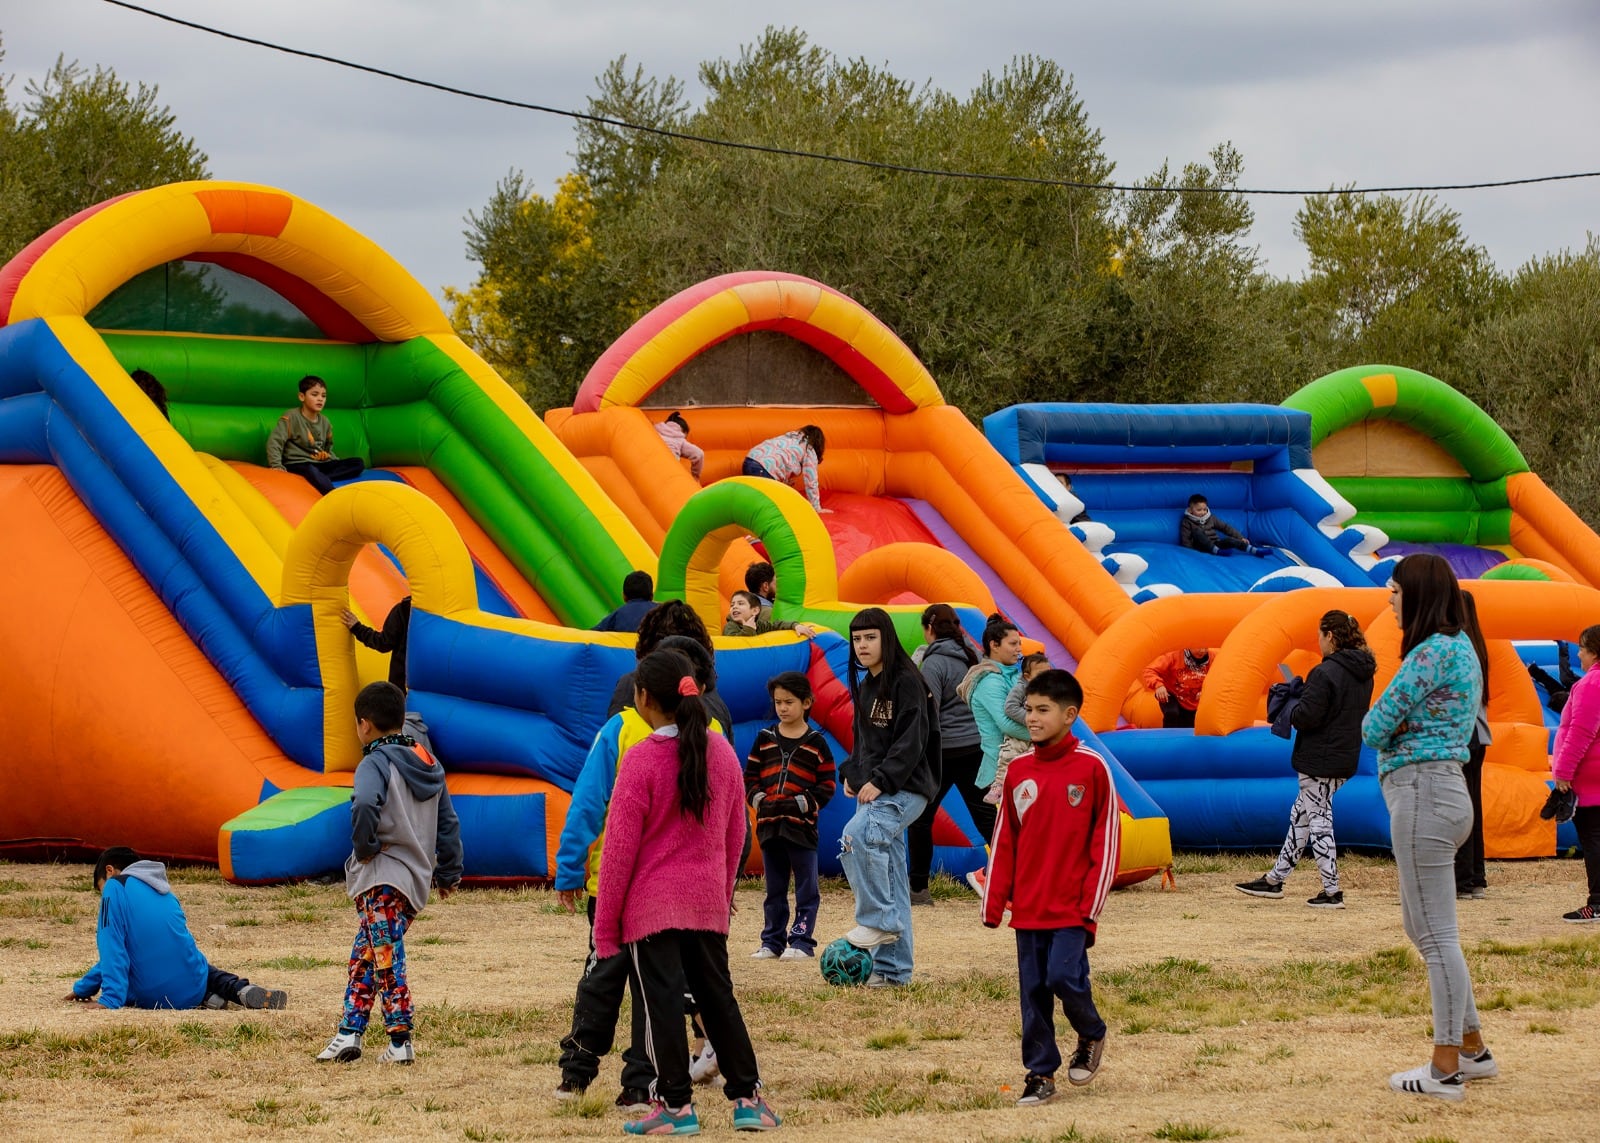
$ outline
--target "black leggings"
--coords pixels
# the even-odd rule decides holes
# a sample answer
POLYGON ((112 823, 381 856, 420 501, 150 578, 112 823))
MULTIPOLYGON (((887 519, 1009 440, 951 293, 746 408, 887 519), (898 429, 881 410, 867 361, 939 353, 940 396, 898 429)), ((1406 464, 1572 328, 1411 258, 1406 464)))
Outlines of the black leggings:
POLYGON ((986 791, 975 784, 983 762, 982 745, 976 745, 956 748, 942 752, 942 777, 940 789, 919 818, 910 827, 907 835, 910 888, 915 892, 926 890, 929 881, 933 854, 933 828, 938 809, 952 787, 958 790, 985 844, 992 838, 996 817, 996 806, 982 800, 986 791))
POLYGON ((289 463, 284 466, 287 470, 303 477, 324 496, 333 490, 334 482, 354 480, 364 472, 364 462, 359 458, 339 458, 323 461, 289 463))

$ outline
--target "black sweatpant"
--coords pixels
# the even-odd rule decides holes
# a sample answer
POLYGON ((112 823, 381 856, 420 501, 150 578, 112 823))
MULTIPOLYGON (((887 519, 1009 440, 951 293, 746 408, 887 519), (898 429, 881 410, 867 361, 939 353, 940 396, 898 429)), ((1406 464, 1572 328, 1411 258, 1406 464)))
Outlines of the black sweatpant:
POLYGON ((364 473, 364 462, 359 458, 339 458, 330 460, 292 463, 284 464, 287 470, 303 477, 324 495, 332 491, 335 482, 353 480, 364 473))
POLYGON ((243 1006, 242 992, 251 985, 249 980, 216 968, 208 963, 207 968, 207 994, 219 997, 225 1001, 243 1006))
POLYGON ((1578 806, 1575 811, 1573 820, 1583 854, 1586 873, 1588 894, 1587 906, 1600 911, 1600 806, 1578 806))
POLYGON ((926 889, 929 883, 933 853, 933 828, 938 809, 952 787, 958 790, 986 846, 993 837, 997 807, 983 800, 987 790, 975 784, 983 762, 982 744, 942 751, 942 770, 941 787, 935 798, 931 799, 923 813, 910 827, 907 833, 909 880, 912 891, 919 892, 926 889))
POLYGON ((1160 705, 1163 716, 1163 728, 1191 728, 1195 726, 1197 712, 1183 707, 1177 699, 1169 694, 1168 700, 1160 705))
POLYGON ((1482 779, 1486 745, 1475 741, 1469 744, 1469 760, 1462 766, 1473 814, 1472 830, 1467 840, 1458 848, 1455 858, 1455 885, 1457 893, 1487 887, 1485 859, 1482 788, 1482 779))
MULTIPOLYGON (((587 905, 590 928, 589 955, 575 995, 570 1034, 561 1040, 560 1064, 563 1080, 585 1088, 598 1077, 600 1060, 612 1049, 624 991, 632 989, 632 1043, 623 1051, 622 1087, 649 1091, 656 1077, 644 1047, 644 1013, 637 987, 633 985, 627 953, 602 959, 595 955, 592 930, 596 909, 595 897, 590 896, 587 905)), ((681 1034, 682 990, 679 986, 680 1030, 681 1034)))
POLYGON ((626 946, 623 956, 630 960, 630 969, 645 1018, 645 1044, 657 1078, 652 1094, 667 1106, 676 1109, 691 1102, 692 1086, 689 1074, 689 1051, 683 1028, 685 982, 696 999, 707 1039, 714 1045, 727 1099, 753 1098, 760 1083, 756 1057, 734 993, 728 963, 726 934, 701 931, 667 930, 626 946))

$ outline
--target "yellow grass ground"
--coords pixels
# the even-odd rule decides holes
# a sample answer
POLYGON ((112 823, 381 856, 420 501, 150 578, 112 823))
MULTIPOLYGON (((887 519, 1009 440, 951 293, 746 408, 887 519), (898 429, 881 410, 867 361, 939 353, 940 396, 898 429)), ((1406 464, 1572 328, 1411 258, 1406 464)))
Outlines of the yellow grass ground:
MULTIPOLYGON (((1424 1060, 1431 1040, 1425 978, 1401 931, 1392 863, 1358 858, 1345 860, 1346 912, 1311 911, 1301 903, 1318 888, 1309 870, 1297 875, 1282 903, 1246 899, 1230 886, 1264 869, 1259 859, 1190 857, 1180 862, 1176 892, 1147 884, 1112 896, 1093 957, 1097 992, 1112 1030, 1104 1070, 1091 1088, 1067 1089, 1052 1106, 1023 1111, 1010 1106, 1022 1080, 1013 947, 1009 933, 981 929, 971 894, 946 883, 937 906, 916 910, 918 986, 890 993, 828 988, 811 962, 750 962, 762 908, 759 886, 742 886, 731 945, 735 977, 773 1105, 788 1119, 782 1136, 798 1140, 1405 1140, 1571 1140, 1593 1136, 1595 1066, 1600 1059, 1600 932, 1558 920, 1582 901, 1580 862, 1493 863, 1489 899, 1462 905, 1464 937, 1501 1078, 1473 1084, 1463 1106, 1390 1094, 1387 1073, 1424 1060)), ((236 888, 206 870, 173 871, 194 932, 214 963, 291 992, 287 1012, 111 1012, 59 999, 93 959, 96 899, 83 866, 0 865, 0 1136, 10 1139, 494 1139, 619 1138, 614 1056, 587 1102, 559 1106, 548 1094, 559 1079, 554 1063, 585 949, 585 921, 557 912, 547 891, 473 891, 430 906, 408 939, 419 1018, 416 1067, 384 1071, 369 1058, 347 1067, 312 1062, 337 1020, 353 917, 339 887, 236 888)), ((849 926, 849 893, 838 883, 825 889, 821 930, 831 936, 849 926)), ((715 1088, 699 1099, 707 1136, 732 1136, 726 1105, 715 1088)))

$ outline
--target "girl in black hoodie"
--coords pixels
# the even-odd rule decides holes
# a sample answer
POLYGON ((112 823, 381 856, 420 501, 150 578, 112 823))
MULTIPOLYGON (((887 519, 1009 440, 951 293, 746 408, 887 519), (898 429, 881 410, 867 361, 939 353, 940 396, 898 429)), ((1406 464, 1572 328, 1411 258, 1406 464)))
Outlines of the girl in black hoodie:
POLYGON ((1242 892, 1257 897, 1282 898, 1283 884, 1309 845, 1322 878, 1323 891, 1306 902, 1313 907, 1343 909, 1344 901, 1338 878, 1331 803, 1334 793, 1356 773, 1362 743, 1361 722, 1371 702, 1376 662, 1354 617, 1338 609, 1324 613, 1319 623, 1319 644, 1324 660, 1309 672, 1298 702, 1289 719, 1297 732, 1290 761, 1299 775, 1299 794, 1292 806, 1288 833, 1274 868, 1262 878, 1236 886, 1242 892))
POLYGON ((844 938, 855 946, 874 950, 874 971, 866 984, 872 988, 910 983, 913 956, 906 832, 938 791, 940 782, 940 734, 936 704, 918 669, 900 643, 889 615, 881 608, 867 608, 856 615, 850 625, 851 646, 850 683, 854 708, 852 756, 840 767, 846 794, 857 799, 858 808, 841 833, 841 863, 856 897, 855 926, 844 938))

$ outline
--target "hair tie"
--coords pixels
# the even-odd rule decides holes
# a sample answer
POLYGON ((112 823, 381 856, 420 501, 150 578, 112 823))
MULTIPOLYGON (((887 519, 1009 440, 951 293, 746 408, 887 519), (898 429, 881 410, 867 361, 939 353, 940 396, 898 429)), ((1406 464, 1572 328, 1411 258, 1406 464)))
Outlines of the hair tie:
POLYGON ((678 692, 680 696, 688 697, 700 695, 701 691, 695 680, 692 676, 686 675, 680 679, 678 686, 678 692))

